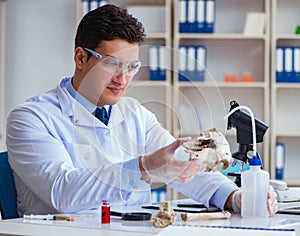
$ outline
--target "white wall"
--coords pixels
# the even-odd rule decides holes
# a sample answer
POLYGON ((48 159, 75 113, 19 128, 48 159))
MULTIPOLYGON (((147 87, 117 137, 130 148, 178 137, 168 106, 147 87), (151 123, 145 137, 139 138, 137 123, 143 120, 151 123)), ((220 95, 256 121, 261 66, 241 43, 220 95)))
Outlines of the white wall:
POLYGON ((74 70, 73 61, 73 55, 74 39, 76 27, 76 0, 7 0, 7 21, 6 44, 6 115, 10 112, 12 108, 21 103, 24 99, 48 90, 54 87, 58 82, 62 76, 72 75, 74 70))
MULTIPOLYGON (((19 104, 27 98, 48 90, 54 87, 62 76, 73 74, 73 49, 74 45, 73 40, 76 28, 76 0, 8 0, 6 6, 5 59, 4 77, 5 93, 0 95, 4 98, 5 107, 1 110, 6 114, 2 115, 5 121, 8 114, 15 106, 19 104)), ((0 138, 0 151, 5 150, 5 140, 0 138)), ((5 122, 1 121, 0 128, 4 130, 5 122)))

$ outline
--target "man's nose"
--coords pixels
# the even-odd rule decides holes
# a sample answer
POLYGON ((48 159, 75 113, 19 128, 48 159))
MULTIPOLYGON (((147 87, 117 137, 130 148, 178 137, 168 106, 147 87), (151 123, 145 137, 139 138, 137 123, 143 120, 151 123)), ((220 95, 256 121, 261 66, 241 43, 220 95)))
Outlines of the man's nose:
POLYGON ((125 84, 126 82, 126 71, 125 69, 123 70, 117 75, 113 78, 113 81, 118 83, 121 84, 125 84))

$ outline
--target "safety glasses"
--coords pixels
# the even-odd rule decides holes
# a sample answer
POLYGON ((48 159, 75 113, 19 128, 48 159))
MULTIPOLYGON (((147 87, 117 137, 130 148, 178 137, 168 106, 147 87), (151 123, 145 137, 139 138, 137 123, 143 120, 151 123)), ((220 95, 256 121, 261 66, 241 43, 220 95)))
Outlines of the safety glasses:
POLYGON ((90 49, 86 48, 83 49, 85 50, 94 56, 99 59, 102 69, 107 72, 114 75, 118 75, 124 72, 125 72, 127 76, 134 76, 139 70, 141 66, 141 62, 140 61, 130 62, 125 62, 115 57, 107 55, 102 55, 90 49))

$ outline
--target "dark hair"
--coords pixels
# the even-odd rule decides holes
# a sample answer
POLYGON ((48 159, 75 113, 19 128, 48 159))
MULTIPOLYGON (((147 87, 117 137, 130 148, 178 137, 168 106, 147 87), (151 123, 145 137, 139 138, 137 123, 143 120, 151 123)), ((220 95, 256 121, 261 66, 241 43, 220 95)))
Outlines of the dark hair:
POLYGON ((76 35, 75 40, 75 48, 79 46, 94 49, 101 44, 101 41, 108 41, 118 39, 124 40, 130 43, 137 43, 141 44, 145 36, 145 32, 142 23, 138 21, 138 19, 129 14, 126 9, 123 9, 114 5, 108 4, 87 13, 82 19, 78 26, 76 35))

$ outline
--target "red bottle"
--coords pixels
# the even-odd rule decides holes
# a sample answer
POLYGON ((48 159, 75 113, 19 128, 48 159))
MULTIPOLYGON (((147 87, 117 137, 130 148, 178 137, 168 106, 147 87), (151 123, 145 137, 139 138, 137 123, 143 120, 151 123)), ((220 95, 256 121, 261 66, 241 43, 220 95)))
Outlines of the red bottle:
POLYGON ((110 222, 110 205, 108 201, 107 200, 103 200, 102 203, 102 210, 101 208, 102 216, 101 214, 102 218, 102 222, 100 223, 105 224, 109 224, 110 222))

